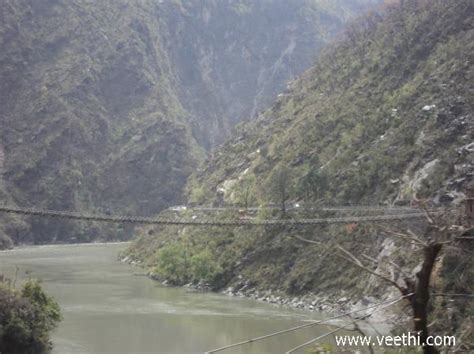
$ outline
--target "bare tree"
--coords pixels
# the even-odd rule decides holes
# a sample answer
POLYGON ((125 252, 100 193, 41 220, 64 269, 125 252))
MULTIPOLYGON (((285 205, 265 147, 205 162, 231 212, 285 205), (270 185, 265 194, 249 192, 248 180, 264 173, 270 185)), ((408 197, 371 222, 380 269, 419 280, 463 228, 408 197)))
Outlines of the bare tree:
MULTIPOLYGON (((400 263, 389 259, 377 260, 364 253, 358 257, 338 243, 334 243, 332 247, 338 250, 336 254, 360 269, 382 280, 391 286, 395 287, 407 300, 412 311, 413 329, 419 338, 419 342, 423 345, 423 353, 428 354, 440 353, 435 347, 426 343, 429 336, 429 311, 431 284, 430 280, 438 258, 445 247, 455 247, 457 241, 466 237, 460 236, 460 229, 449 225, 448 219, 453 220, 451 215, 442 217, 438 215, 436 219, 427 214, 428 226, 422 237, 409 230, 401 232, 386 228, 382 228, 383 234, 399 239, 404 243, 409 243, 414 246, 415 252, 411 254, 406 253, 400 263), (396 278, 380 270, 381 261, 389 264, 399 272, 401 280, 396 278), (404 264, 417 264, 417 272, 406 270, 404 264)), ((301 241, 316 244, 320 242, 297 237, 301 241)))

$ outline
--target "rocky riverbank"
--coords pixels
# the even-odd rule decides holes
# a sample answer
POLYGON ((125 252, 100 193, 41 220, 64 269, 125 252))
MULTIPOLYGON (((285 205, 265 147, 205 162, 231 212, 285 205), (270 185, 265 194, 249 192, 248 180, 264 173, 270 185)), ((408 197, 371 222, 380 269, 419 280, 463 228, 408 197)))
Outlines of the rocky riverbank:
MULTIPOLYGON (((286 294, 280 291, 275 291, 268 289, 264 290, 249 286, 250 282, 242 279, 235 285, 228 287, 220 291, 223 295, 248 298, 263 302, 267 302, 276 306, 286 306, 307 311, 316 312, 320 312, 325 314, 334 315, 361 310, 355 315, 362 316, 368 313, 362 310, 369 307, 388 300, 397 298, 398 294, 395 292, 385 294, 382 298, 378 298, 371 296, 365 296, 361 298, 357 298, 345 291, 341 291, 338 296, 310 293, 302 295, 294 296, 286 294)), ((400 321, 404 316, 399 312, 387 309, 376 313, 370 316, 369 322, 383 328, 383 331, 388 331, 392 328, 392 324, 400 321)), ((198 291, 211 292, 212 290, 207 284, 199 283, 198 284, 190 283, 182 287, 198 291)), ((172 286, 166 280, 164 281, 151 272, 144 272, 135 275, 146 276, 159 282, 164 286, 172 286)), ((141 263, 133 260, 129 257, 125 257, 119 260, 134 266, 141 267, 141 263)))
MULTIPOLYGON (((398 297, 396 293, 387 294, 382 298, 377 298, 370 296, 365 296, 361 298, 356 298, 347 292, 341 291, 338 297, 329 295, 310 293, 298 296, 293 296, 277 291, 257 289, 245 286, 245 283, 243 287, 229 287, 221 293, 231 296, 245 297, 281 306, 287 306, 304 310, 321 312, 327 314, 336 315, 349 312, 358 311, 355 315, 360 316, 366 315, 368 311, 363 310, 379 303, 384 302, 398 297)), ((375 313, 370 316, 370 323, 382 325, 388 330, 391 326, 390 323, 398 322, 401 318, 401 314, 394 311, 386 310, 375 313)))

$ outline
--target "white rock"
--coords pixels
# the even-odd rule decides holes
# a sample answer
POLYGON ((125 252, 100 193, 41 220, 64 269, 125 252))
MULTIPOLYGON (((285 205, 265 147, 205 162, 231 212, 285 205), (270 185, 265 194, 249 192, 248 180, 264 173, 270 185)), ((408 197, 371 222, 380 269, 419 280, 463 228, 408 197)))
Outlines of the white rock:
POLYGON ((339 303, 343 303, 348 301, 348 298, 347 297, 343 297, 341 298, 336 302, 339 303))
POLYGON ((423 106, 422 110, 425 111, 429 111, 437 107, 435 106, 437 105, 427 105, 423 106))

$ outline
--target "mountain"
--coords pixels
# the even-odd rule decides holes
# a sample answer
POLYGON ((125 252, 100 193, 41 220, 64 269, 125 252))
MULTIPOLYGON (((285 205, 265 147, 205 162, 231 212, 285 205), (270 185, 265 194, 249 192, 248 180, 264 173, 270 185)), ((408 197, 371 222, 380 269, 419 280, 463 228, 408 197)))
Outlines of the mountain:
MULTIPOLYGON (((315 169, 328 178, 328 184, 318 197, 331 204, 378 203, 390 204, 400 200, 418 197, 439 199, 442 194, 451 193, 455 197, 466 185, 473 172, 472 157, 473 148, 472 33, 470 5, 465 2, 443 4, 438 1, 429 1, 433 9, 408 0, 403 7, 389 7, 384 15, 374 12, 348 27, 345 39, 334 43, 322 54, 316 65, 290 84, 290 91, 280 96, 275 104, 255 121, 247 125, 204 164, 200 172, 194 174, 188 186, 191 199, 196 191, 204 195, 203 202, 219 201, 217 190, 226 191, 225 187, 237 183, 244 175, 254 174, 256 186, 262 186, 274 170, 282 166, 291 166, 293 185, 298 186, 308 170, 315 169)), ((297 199, 308 199, 305 190, 295 189, 292 198, 297 199)), ((275 195, 261 194, 259 201, 276 202, 275 195)), ((237 203, 230 190, 223 195, 226 201, 237 203)))
MULTIPOLYGON (((373 1, 368 0, 252 1, 127 1, 5 0, 0 9, 0 120, 2 127, 0 135, 0 191, 4 200, 11 204, 66 210, 144 214, 151 215, 183 200, 182 190, 188 176, 204 158, 206 152, 221 143, 236 123, 262 109, 284 86, 287 79, 307 68, 322 45, 340 30, 344 22, 373 1)), ((101 226, 33 219, 5 218, 0 233, 6 245, 13 239, 17 242, 50 242, 83 241, 111 236, 126 237, 130 230, 105 229, 101 226)))
MULTIPOLYGON (((431 205, 456 205, 464 196, 464 192, 474 172, 474 84, 473 71, 474 35, 474 4, 468 0, 450 2, 439 0, 420 1, 409 0, 389 4, 359 19, 348 26, 344 36, 325 48, 314 66, 289 84, 288 90, 277 98, 276 102, 254 121, 241 125, 233 138, 216 151, 187 182, 188 204, 239 206, 298 202, 320 205, 404 205, 408 202, 431 205)), ((215 290, 224 290, 274 300, 270 293, 291 296, 315 295, 325 303, 337 303, 339 307, 349 301, 367 303, 367 293, 380 298, 390 293, 387 287, 355 267, 348 267, 335 256, 332 242, 342 242, 355 255, 366 254, 373 259, 384 259, 398 250, 411 255, 412 249, 393 238, 380 236, 380 229, 369 224, 307 227, 273 226, 226 228, 172 227, 144 228, 126 254, 128 259, 142 264, 154 277, 176 284, 205 283, 215 290), (301 238, 325 240, 319 247, 300 242, 301 238)), ((442 293, 472 293, 473 269, 468 257, 448 250, 439 266, 438 281, 442 293)), ((473 310, 468 301, 456 300, 456 307, 445 304, 444 311, 457 314, 445 321, 458 329, 473 310)), ((181 217, 208 218, 233 218, 236 212, 212 214, 196 210, 184 210, 181 217)), ((288 217, 286 213, 295 213, 300 217, 311 217, 303 212, 264 210, 250 217, 265 218, 288 217)), ((398 223, 399 227, 421 228, 415 223, 398 223)), ((339 216, 336 211, 324 216, 339 216)), ((413 267, 419 264, 412 258, 413 267)))
POLYGON ((223 142, 235 124, 253 117, 275 99, 277 94, 284 90, 287 81, 311 66, 318 51, 329 39, 340 31, 344 21, 363 11, 367 6, 378 1, 361 0, 355 1, 339 0, 335 1, 315 0, 271 1, 209 0, 204 2, 188 1, 163 1, 159 7, 160 17, 166 25, 165 42, 177 71, 179 94, 186 109, 195 134, 200 144, 208 148, 214 148, 223 142))

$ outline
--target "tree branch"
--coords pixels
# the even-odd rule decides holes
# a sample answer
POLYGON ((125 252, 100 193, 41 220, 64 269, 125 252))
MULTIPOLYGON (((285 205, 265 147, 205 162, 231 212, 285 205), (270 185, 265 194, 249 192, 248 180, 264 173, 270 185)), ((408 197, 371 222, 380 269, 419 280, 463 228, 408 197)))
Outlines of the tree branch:
MULTIPOLYGON (((385 259, 387 262, 398 270, 399 270, 402 275, 406 278, 411 278, 411 276, 406 273, 399 265, 392 261, 388 259, 385 259)), ((378 265, 379 262, 375 259, 365 254, 362 254, 363 257, 373 262, 378 265)))
POLYGON ((386 282, 397 288, 402 294, 406 294, 406 289, 402 287, 397 283, 391 279, 384 275, 379 273, 372 270, 366 266, 357 258, 351 253, 336 243, 336 247, 342 252, 346 255, 346 257, 342 255, 341 256, 342 258, 351 263, 355 265, 365 271, 375 276, 380 278, 386 282))
POLYGON ((301 241, 313 244, 321 245, 323 243, 319 241, 310 240, 297 235, 290 235, 301 241))
POLYGON ((408 231, 409 234, 407 234, 396 232, 392 230, 386 229, 382 227, 379 228, 384 232, 393 236, 407 240, 414 244, 424 247, 426 247, 427 243, 418 238, 416 234, 409 230, 408 231))

